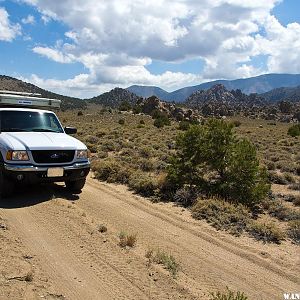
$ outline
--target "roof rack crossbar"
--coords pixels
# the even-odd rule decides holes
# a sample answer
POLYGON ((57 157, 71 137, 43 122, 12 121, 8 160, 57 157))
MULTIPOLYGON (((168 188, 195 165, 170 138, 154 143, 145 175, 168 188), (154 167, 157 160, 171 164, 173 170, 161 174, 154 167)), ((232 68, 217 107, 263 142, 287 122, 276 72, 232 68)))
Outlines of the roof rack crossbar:
POLYGON ((21 95, 28 96, 41 96, 41 94, 39 93, 22 92, 11 91, 5 90, 4 90, 0 90, 0 93, 3 94, 21 95))

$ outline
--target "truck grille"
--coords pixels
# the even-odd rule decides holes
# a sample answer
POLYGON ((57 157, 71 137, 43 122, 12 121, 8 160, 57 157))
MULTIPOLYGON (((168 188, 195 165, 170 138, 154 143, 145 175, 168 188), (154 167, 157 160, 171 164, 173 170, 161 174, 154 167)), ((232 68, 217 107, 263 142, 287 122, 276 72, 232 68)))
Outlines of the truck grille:
POLYGON ((74 159, 75 151, 76 150, 35 150, 31 151, 33 158, 36 163, 54 163, 52 164, 59 163, 66 163, 70 162, 74 159))

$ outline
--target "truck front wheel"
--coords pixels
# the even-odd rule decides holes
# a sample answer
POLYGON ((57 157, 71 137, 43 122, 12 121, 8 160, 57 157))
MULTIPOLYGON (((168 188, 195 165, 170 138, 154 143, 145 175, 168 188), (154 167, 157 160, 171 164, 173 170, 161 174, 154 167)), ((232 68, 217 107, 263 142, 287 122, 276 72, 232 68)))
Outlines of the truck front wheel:
POLYGON ((0 171, 0 199, 3 198, 9 197, 13 194, 14 188, 14 183, 9 180, 5 178, 2 171, 0 171))
POLYGON ((82 179, 71 181, 66 181, 65 183, 68 190, 72 192, 77 193, 81 191, 85 184, 86 180, 85 178, 83 179, 82 179))

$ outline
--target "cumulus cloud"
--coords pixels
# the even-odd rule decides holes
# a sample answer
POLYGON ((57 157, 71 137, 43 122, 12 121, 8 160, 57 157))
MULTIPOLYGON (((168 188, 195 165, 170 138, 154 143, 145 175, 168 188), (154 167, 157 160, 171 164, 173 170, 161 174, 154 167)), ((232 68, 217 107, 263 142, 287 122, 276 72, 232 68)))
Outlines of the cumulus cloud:
POLYGON ((47 47, 35 47, 31 50, 36 53, 46 57, 56 62, 63 63, 70 63, 75 60, 71 54, 65 54, 56 49, 51 48, 47 47))
POLYGON ((266 37, 258 36, 257 39, 262 54, 269 55, 267 63, 269 71, 275 73, 299 73, 300 71, 300 23, 291 23, 286 26, 282 26, 274 16, 271 16, 267 18, 265 25, 266 37))
POLYGON ((12 24, 9 19, 9 16, 6 10, 5 9, 0 7, 0 41, 5 41, 10 42, 16 38, 16 36, 21 34, 21 26, 18 24, 12 24))
MULTIPOLYGON (((95 86, 107 87, 111 85, 127 86, 131 84, 156 84, 168 90, 198 83, 204 80, 227 78, 249 77, 264 72, 300 72, 299 57, 299 24, 295 23, 283 26, 270 13, 279 0, 254 0, 250 1, 238 0, 156 0, 112 0, 108 1, 86 0, 68 0, 64 1, 40 0, 22 0, 36 7, 43 19, 63 22, 71 29, 65 33, 65 41, 56 45, 38 46, 33 48, 34 52, 60 63, 80 62, 88 69, 84 83, 91 86, 93 91, 95 86), (199 70, 199 74, 165 72, 159 75, 151 74, 146 67, 154 60, 164 62, 179 63, 196 58, 205 62, 204 70, 199 70), (261 69, 251 65, 252 58, 259 55, 268 55, 267 67, 261 69)), ((72 84, 79 79, 75 78, 65 84, 72 84)))
POLYGON ((35 24, 35 19, 33 15, 29 15, 25 18, 21 18, 23 19, 21 20, 23 24, 31 24, 31 25, 35 24))

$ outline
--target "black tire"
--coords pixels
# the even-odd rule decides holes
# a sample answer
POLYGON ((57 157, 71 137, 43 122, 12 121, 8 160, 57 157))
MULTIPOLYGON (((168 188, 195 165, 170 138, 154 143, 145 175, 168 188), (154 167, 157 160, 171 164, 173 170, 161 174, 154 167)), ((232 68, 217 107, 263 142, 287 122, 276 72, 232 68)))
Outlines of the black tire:
POLYGON ((14 186, 13 182, 4 177, 2 171, 0 171, 0 199, 9 197, 13 194, 14 190, 14 186))
POLYGON ((85 184, 86 180, 85 178, 83 179, 81 179, 73 181, 66 181, 65 183, 68 190, 74 193, 77 193, 81 191, 85 184))

